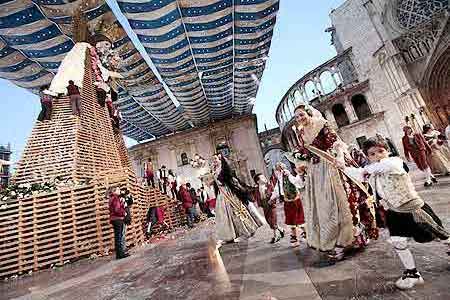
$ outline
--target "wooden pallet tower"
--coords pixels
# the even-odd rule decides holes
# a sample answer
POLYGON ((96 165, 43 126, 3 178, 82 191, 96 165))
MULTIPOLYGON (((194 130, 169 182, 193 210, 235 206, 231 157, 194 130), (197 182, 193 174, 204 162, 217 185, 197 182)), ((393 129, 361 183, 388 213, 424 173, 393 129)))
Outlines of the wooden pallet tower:
POLYGON ((98 104, 94 85, 89 51, 87 51, 82 91, 81 112, 80 117, 72 116, 69 97, 55 98, 51 121, 36 122, 18 165, 14 181, 19 184, 38 183, 48 181, 57 176, 76 183, 71 187, 62 187, 53 192, 8 202, 8 207, 0 211, 0 277, 23 273, 55 265, 61 265, 65 262, 98 253, 103 254, 114 247, 112 227, 109 223, 108 200, 105 193, 108 188, 117 186, 129 188, 136 202, 132 207, 132 224, 127 227, 127 242, 129 246, 138 245, 144 241, 144 222, 148 208, 152 206, 166 206, 166 222, 173 228, 180 225, 184 218, 172 200, 155 189, 144 187, 139 184, 133 171, 121 133, 113 128, 107 108, 98 104))

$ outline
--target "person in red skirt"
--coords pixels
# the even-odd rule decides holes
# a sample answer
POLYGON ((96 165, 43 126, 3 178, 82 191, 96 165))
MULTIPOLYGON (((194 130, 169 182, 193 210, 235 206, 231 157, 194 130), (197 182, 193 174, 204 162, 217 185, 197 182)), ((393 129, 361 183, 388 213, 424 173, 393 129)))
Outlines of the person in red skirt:
POLYGON ((404 134, 402 140, 405 156, 409 162, 410 161, 413 160, 417 166, 420 171, 424 172, 426 179, 424 185, 426 187, 431 186, 433 182, 437 183, 436 178, 432 174, 430 167, 427 160, 427 155, 431 155, 431 149, 430 147, 421 133, 414 133, 410 126, 406 126, 403 128, 404 134))
POLYGON ((299 188, 303 188, 303 181, 301 175, 293 176, 291 173, 283 163, 279 162, 276 166, 275 174, 276 180, 276 184, 270 200, 272 201, 277 198, 282 202, 284 202, 285 222, 286 225, 290 226, 291 230, 291 243, 295 245, 299 242, 298 235, 298 228, 300 228, 302 238, 305 238, 306 235, 303 229, 305 221, 303 208, 300 197, 299 188))

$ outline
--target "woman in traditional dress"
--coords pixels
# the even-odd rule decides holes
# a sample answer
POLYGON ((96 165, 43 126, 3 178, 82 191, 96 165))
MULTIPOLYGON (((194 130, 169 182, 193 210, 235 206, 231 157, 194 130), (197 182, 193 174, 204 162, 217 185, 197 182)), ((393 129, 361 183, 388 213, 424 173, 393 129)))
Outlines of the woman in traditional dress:
POLYGON ((441 133, 433 128, 432 124, 427 124, 423 126, 423 135, 426 141, 431 149, 431 155, 428 156, 428 161, 431 169, 433 173, 444 174, 450 174, 450 155, 449 151, 445 142, 441 137, 441 133))
POLYGON ((258 187, 255 191, 255 197, 259 206, 263 208, 264 216, 267 223, 273 231, 273 236, 270 242, 272 244, 277 243, 282 238, 284 238, 285 233, 283 227, 278 225, 277 211, 276 200, 270 200, 277 180, 274 174, 271 177, 269 182, 262 173, 258 173, 260 174, 255 175, 254 180, 258 187))
POLYGON ((257 229, 262 225, 258 218, 251 213, 247 206, 250 200, 250 196, 246 186, 235 176, 227 161, 220 153, 213 157, 213 163, 216 187, 216 195, 217 195, 215 212, 216 216, 216 224, 217 240, 227 242, 235 242, 237 238, 242 236, 247 237, 253 236, 257 229))
POLYGON ((318 250, 327 252, 330 258, 338 260, 344 258, 344 249, 352 247, 359 248, 366 246, 370 238, 374 239, 378 238, 378 230, 376 226, 375 215, 372 198, 368 196, 361 183, 351 179, 341 171, 344 166, 358 166, 347 151, 348 147, 328 125, 326 120, 322 116, 320 112, 313 108, 305 105, 299 105, 294 112, 298 131, 298 138, 300 145, 294 155, 299 163, 306 166, 305 189, 303 196, 307 241, 308 245, 318 250))

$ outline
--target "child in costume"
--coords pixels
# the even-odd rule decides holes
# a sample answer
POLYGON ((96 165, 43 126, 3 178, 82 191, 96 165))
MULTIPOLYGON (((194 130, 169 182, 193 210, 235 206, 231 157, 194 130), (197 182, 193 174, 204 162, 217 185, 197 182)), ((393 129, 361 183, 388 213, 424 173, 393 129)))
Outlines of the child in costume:
POLYGON ((255 175, 254 180, 258 186, 257 193, 257 197, 259 206, 263 208, 265 220, 273 231, 273 236, 270 242, 272 244, 277 242, 284 237, 285 233, 283 227, 278 225, 276 207, 276 201, 271 201, 271 197, 274 187, 276 183, 276 179, 273 174, 269 183, 267 179, 262 173, 255 175))
POLYGON ((285 224, 291 227, 291 242, 294 246, 299 242, 297 229, 300 228, 301 232, 301 237, 306 237, 303 229, 305 221, 303 207, 300 198, 299 189, 304 187, 302 180, 292 175, 283 163, 279 162, 276 166, 275 174, 276 180, 276 184, 270 200, 271 202, 276 201, 277 198, 284 203, 285 220, 285 224))
POLYGON ((416 268, 415 262, 412 254, 408 247, 408 240, 412 238, 417 242, 424 243, 439 239, 449 242, 449 232, 444 229, 441 221, 435 214, 431 208, 418 194, 408 174, 403 167, 403 160, 398 157, 389 157, 388 146, 384 140, 377 138, 371 138, 364 143, 363 150, 371 163, 363 168, 344 168, 345 172, 369 182, 374 194, 386 210, 386 224, 391 237, 391 242, 402 263, 406 269, 401 278, 396 281, 396 286, 400 289, 409 289, 424 282, 423 278, 416 268))

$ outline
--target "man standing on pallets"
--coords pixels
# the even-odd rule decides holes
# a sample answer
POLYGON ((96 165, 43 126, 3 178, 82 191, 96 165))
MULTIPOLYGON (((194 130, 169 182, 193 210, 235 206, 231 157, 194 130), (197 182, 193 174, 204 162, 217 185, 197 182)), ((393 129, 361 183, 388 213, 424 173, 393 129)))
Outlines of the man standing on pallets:
POLYGON ((67 87, 67 93, 70 99, 72 111, 73 115, 79 116, 80 115, 81 107, 81 97, 79 89, 79 87, 75 85, 73 80, 69 80, 69 84, 67 87))

